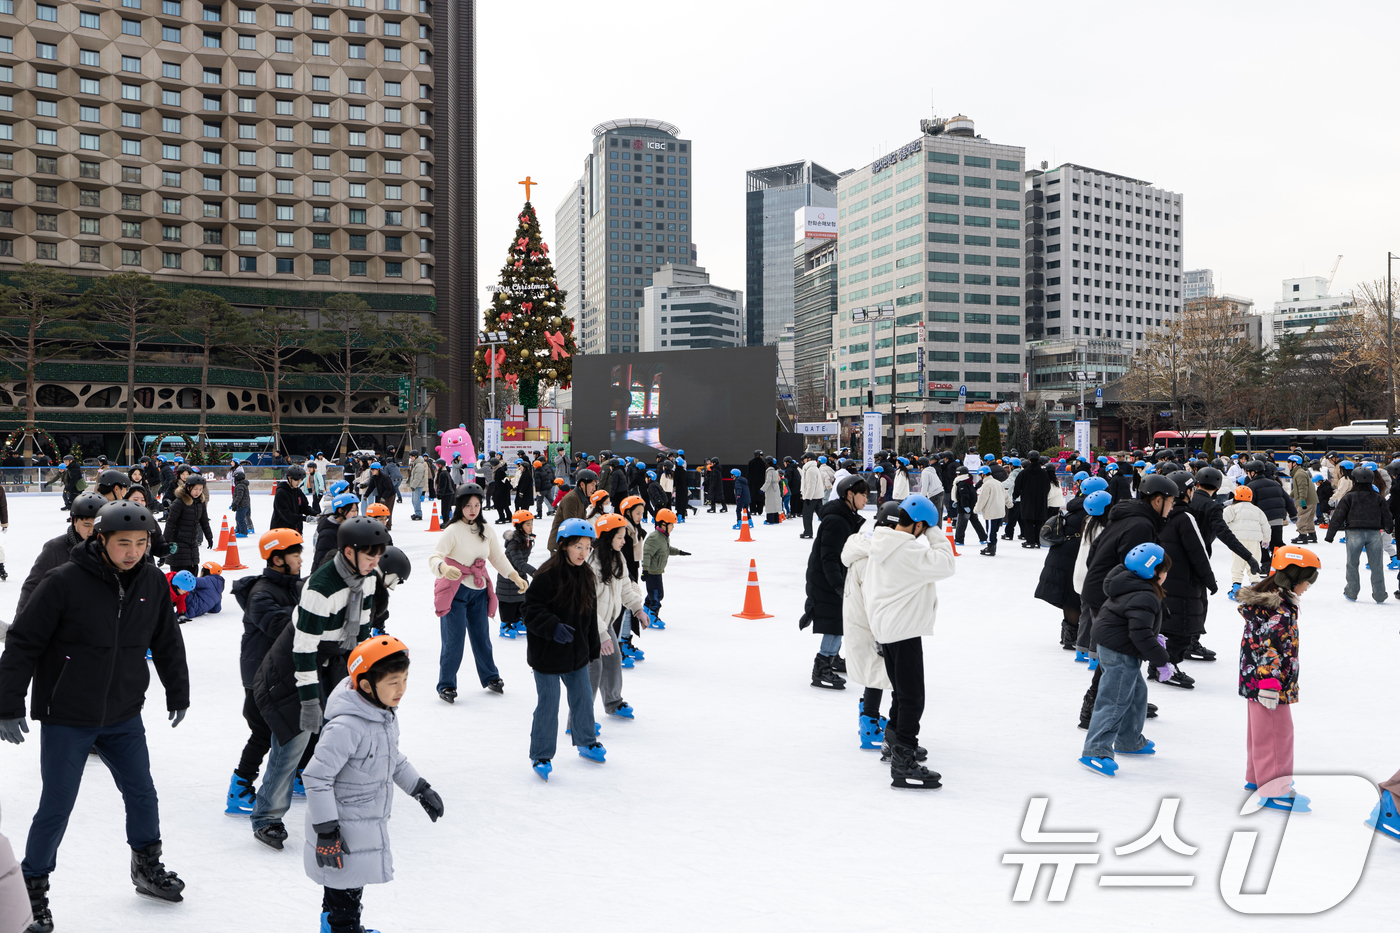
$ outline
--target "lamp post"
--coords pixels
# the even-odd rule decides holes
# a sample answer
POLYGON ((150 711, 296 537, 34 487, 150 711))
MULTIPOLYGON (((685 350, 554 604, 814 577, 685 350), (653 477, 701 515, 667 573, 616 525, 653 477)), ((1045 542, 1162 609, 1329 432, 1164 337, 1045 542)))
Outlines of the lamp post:
MULTIPOLYGON (((488 353, 493 353, 492 347, 499 344, 508 343, 508 334, 504 331, 483 332, 479 338, 480 342, 488 345, 488 353)), ((495 406, 495 373, 496 367, 492 361, 487 361, 493 363, 489 367, 491 374, 490 415, 493 421, 496 417, 495 406)))
POLYGON ((1387 279, 1386 283, 1387 301, 1387 355, 1388 401, 1387 436, 1394 436, 1396 419, 1395 410, 1394 352, 1393 339, 1393 302, 1391 278, 1391 268, 1394 254, 1387 251, 1387 279))

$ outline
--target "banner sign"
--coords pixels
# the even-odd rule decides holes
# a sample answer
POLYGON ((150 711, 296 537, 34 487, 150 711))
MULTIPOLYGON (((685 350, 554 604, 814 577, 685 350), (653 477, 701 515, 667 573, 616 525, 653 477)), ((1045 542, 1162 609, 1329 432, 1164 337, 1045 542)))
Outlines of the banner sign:
POLYGON ((1090 439, 1090 422, 1086 420, 1075 421, 1075 448, 1086 461, 1093 462, 1090 439))
POLYGON ((863 462, 865 470, 872 470, 874 466, 874 459, 882 439, 882 429, 883 417, 880 412, 863 412, 862 446, 863 450, 863 462))

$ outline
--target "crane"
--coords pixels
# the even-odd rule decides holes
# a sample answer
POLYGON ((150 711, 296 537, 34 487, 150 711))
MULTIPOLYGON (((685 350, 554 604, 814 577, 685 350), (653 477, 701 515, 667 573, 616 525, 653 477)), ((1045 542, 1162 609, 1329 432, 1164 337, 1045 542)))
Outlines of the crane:
POLYGON ((1330 291, 1341 261, 1343 257, 1340 253, 1337 258, 1328 281, 1327 292, 1330 296, 1330 291))

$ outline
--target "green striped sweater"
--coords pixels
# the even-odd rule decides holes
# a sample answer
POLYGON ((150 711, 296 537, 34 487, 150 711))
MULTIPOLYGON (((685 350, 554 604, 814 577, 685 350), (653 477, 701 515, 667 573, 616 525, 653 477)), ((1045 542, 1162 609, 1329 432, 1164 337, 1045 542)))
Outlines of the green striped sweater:
MULTIPOLYGON (((326 562, 312 574, 303 588, 297 612, 296 629, 293 640, 293 658, 298 695, 302 701, 319 699, 319 685, 316 667, 318 646, 321 642, 341 642, 350 590, 338 572, 333 559, 326 562)), ((361 623, 355 640, 357 644, 368 638, 373 611, 373 597, 378 575, 372 574, 364 578, 361 623)))

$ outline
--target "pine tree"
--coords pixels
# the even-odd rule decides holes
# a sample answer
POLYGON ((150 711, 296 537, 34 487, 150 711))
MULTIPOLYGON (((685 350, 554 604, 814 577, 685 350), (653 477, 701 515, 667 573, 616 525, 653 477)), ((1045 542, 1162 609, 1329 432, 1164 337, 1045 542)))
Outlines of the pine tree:
POLYGON ((1229 457, 1236 453, 1236 449, 1235 438, 1232 431, 1227 430, 1221 435, 1220 448, 1220 454, 1224 457, 1229 457))
POLYGON ((984 415, 978 438, 978 454, 984 456, 989 453, 999 458, 1002 454, 1002 437, 998 420, 994 414, 988 413, 984 415))
POLYGON ((1058 446, 1058 437, 1052 425, 1050 424, 1046 410, 1042 407, 1038 411, 1031 429, 1031 444, 1033 448, 1042 451, 1047 451, 1058 446))
POLYGON ((1019 451, 1022 456, 1032 448, 1029 418, 1024 410, 1018 410, 1011 413, 1008 418, 1005 442, 1006 447, 1010 450, 1019 451))
POLYGON ((494 365, 496 378, 519 391, 520 403, 525 409, 538 408, 540 384, 569 386, 572 374, 572 358, 576 352, 573 322, 564 314, 566 294, 558 288, 547 245, 541 241, 538 220, 533 206, 527 200, 518 218, 518 228, 510 246, 490 308, 485 311, 485 331, 505 331, 509 341, 502 345, 482 345, 476 350, 474 367, 479 383, 484 384, 490 381, 494 365))
POLYGON ((954 457, 960 461, 964 458, 968 451, 969 445, 965 427, 960 425, 951 448, 954 457))
POLYGON ((1207 433, 1204 440, 1203 447, 1204 456, 1206 460, 1214 459, 1216 454, 1216 446, 1215 437, 1212 433, 1207 433))

